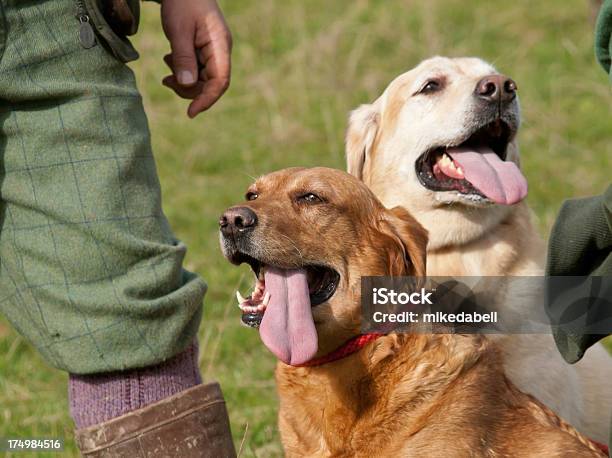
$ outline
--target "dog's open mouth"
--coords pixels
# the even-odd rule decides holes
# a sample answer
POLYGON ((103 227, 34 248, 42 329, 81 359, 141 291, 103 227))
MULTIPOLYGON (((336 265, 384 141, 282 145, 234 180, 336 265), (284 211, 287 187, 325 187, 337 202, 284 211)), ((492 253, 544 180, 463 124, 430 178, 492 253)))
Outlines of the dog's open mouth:
POLYGON ((499 119, 478 129, 466 140, 456 145, 440 146, 429 149, 418 158, 415 165, 418 178, 423 186, 433 191, 454 191, 473 201, 490 201, 500 204, 511 205, 524 199, 527 194, 527 182, 516 164, 506 160, 507 149, 512 133, 507 123, 499 119))
MULTIPOLYGON (((241 263, 245 262, 249 264, 255 274, 255 282, 253 290, 249 296, 245 297, 238 291, 236 293, 238 304, 243 313, 242 321, 249 326, 258 328, 260 324, 271 297, 271 292, 266 290, 265 285, 266 270, 270 269, 271 266, 264 264, 248 255, 240 253, 236 256, 240 259, 236 262, 241 263)), ((315 307, 331 298, 335 292, 339 279, 339 274, 334 270, 330 268, 322 266, 313 265, 307 266, 302 269, 295 269, 296 271, 303 270, 305 271, 308 288, 308 293, 311 307, 315 307)))
POLYGON ((264 263, 244 253, 238 253, 230 259, 234 264, 249 263, 255 274, 255 282, 252 293, 245 298, 237 291, 237 297, 242 314, 242 322, 249 326, 258 328, 263 342, 278 358, 286 363, 295 365, 303 363, 313 357, 318 348, 318 339, 312 314, 312 308, 329 300, 335 292, 341 276, 333 269, 320 265, 309 265, 293 269, 284 269, 264 263))

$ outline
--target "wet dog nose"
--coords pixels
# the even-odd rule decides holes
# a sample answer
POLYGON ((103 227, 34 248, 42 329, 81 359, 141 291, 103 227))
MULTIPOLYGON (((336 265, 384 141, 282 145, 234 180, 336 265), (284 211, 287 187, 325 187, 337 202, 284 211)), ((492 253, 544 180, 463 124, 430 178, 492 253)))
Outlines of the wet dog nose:
POLYGON ((257 225, 257 216, 249 207, 234 207, 227 210, 220 218, 219 223, 221 232, 225 235, 241 233, 251 230, 257 225))
POLYGON ((491 102, 510 102, 516 97, 517 85, 513 80, 503 75, 496 74, 492 75, 489 75, 481 79, 476 86, 475 93, 478 97, 491 102))

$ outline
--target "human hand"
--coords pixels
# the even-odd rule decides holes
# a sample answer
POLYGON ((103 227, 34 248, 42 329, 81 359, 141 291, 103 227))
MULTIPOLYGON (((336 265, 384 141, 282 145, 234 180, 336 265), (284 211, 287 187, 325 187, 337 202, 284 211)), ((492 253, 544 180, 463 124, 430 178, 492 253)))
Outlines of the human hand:
POLYGON ((174 73, 162 79, 162 84, 170 88, 181 97, 192 100, 187 111, 188 116, 192 118, 211 107, 226 91, 230 83, 232 38, 222 13, 215 0, 162 0, 161 11, 162 26, 171 46, 171 54, 164 56, 164 61, 174 73))

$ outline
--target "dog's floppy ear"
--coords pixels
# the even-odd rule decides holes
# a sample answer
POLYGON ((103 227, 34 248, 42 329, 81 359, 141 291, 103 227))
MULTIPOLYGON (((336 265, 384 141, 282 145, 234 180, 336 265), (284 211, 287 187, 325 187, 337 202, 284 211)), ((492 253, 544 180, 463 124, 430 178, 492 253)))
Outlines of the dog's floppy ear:
POLYGON ((383 235, 383 248, 388 259, 389 269, 389 276, 412 276, 421 277, 426 275, 426 250, 428 239, 427 231, 410 214, 405 208, 397 206, 390 210, 386 210, 380 228, 383 235))
POLYGON ((352 111, 349 120, 349 124, 346 136, 346 147, 347 171, 359 179, 363 179, 363 172, 364 166, 373 144, 378 131, 380 116, 378 110, 378 103, 365 104, 352 111))

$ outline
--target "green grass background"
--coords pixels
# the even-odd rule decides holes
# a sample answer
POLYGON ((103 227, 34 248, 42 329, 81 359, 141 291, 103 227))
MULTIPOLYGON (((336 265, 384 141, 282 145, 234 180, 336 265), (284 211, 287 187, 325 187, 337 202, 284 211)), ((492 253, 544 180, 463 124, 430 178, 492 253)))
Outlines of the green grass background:
MULTIPOLYGON (((159 84, 166 72, 161 58, 169 49, 161 30, 157 5, 145 4, 140 32, 135 41, 142 57, 134 65, 148 114, 163 188, 165 210, 178 236, 190 246, 186 267, 203 275, 210 284, 201 331, 201 366, 205 379, 219 379, 226 395, 235 440, 244 457, 272 457, 281 455, 276 422, 276 400, 273 379, 273 359, 263 348, 256 332, 241 327, 233 294, 238 286, 246 293, 252 281, 248 268, 234 268, 224 261, 218 247, 217 218, 226 207, 240 200, 252 177, 283 167, 324 165, 343 169, 343 137, 348 111, 361 103, 373 100, 392 78, 433 54, 456 56, 473 55, 487 59, 518 82, 524 120, 520 135, 524 169, 530 184, 529 203, 536 213, 541 234, 546 234, 563 199, 603 192, 612 174, 612 97, 608 79, 593 57, 589 3, 585 0, 446 1, 348 0, 226 0, 221 3, 234 37, 233 78, 230 90, 214 108, 191 122, 185 115, 186 103, 159 84)), ((67 410, 66 375, 47 366, 35 351, 0 317, 0 436, 58 436, 66 438, 65 456, 75 456, 71 421, 67 410)))

